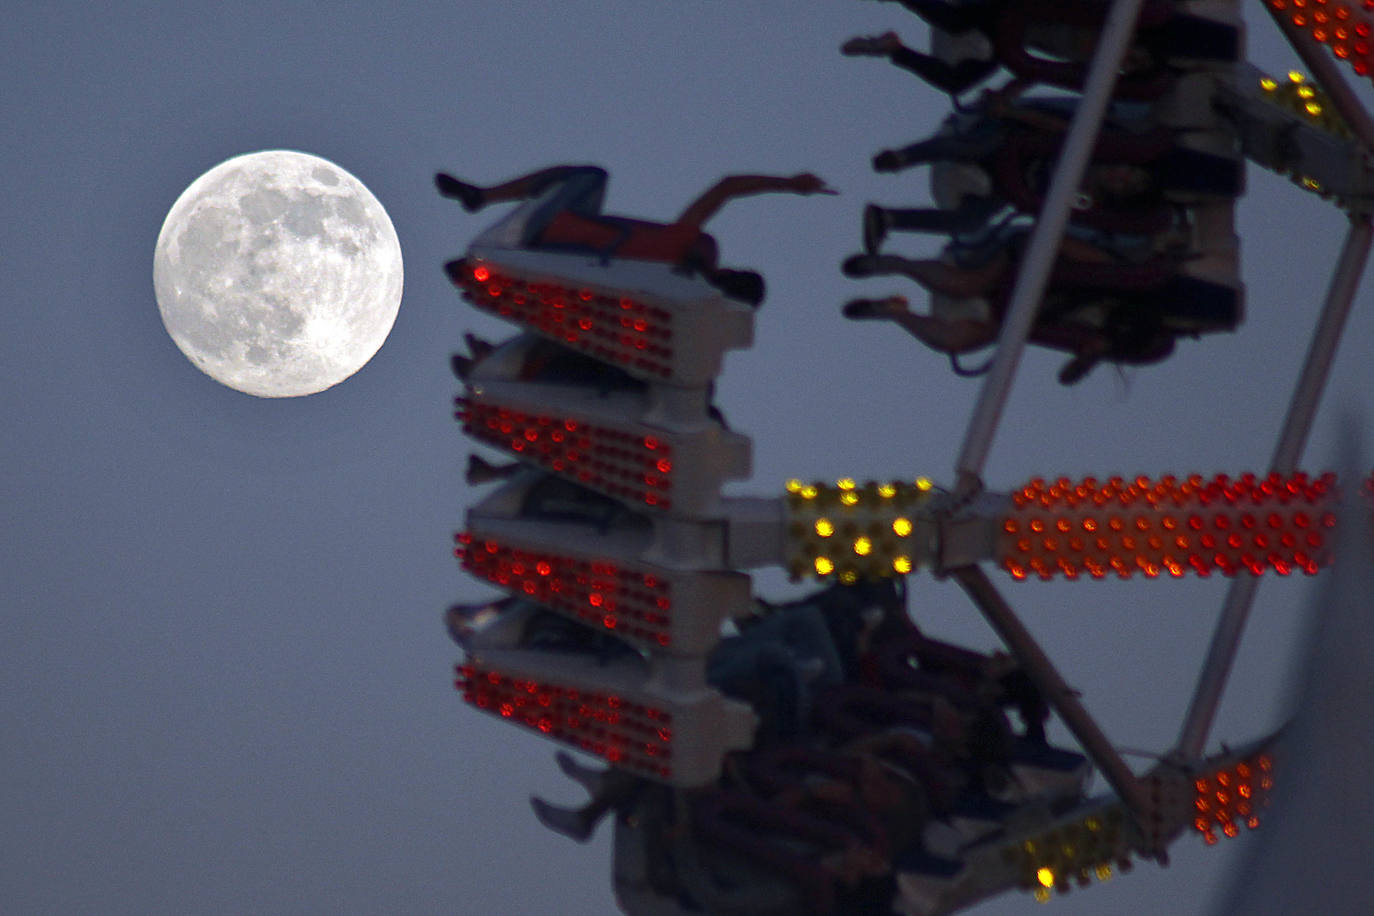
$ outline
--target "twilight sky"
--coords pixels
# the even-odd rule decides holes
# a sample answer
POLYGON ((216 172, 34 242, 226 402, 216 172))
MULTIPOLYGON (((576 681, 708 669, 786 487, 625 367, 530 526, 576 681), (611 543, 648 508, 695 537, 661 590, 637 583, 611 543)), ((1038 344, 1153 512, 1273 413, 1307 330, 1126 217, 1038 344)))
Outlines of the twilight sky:
MULTIPOLYGON (((501 340, 513 331, 463 304, 439 268, 499 213, 471 216, 431 190, 436 169, 486 183, 553 162, 599 162, 611 171, 608 211, 666 220, 722 173, 815 171, 843 193, 836 197, 765 196, 733 203, 710 224, 728 263, 759 268, 770 284, 752 350, 728 355, 717 404, 754 443, 754 478, 731 491, 774 496, 788 477, 929 477, 948 484, 978 387, 897 330, 842 320, 838 308, 853 295, 918 292, 896 281, 847 281, 837 264, 859 247, 863 203, 916 204, 929 198, 925 173, 872 174, 871 153, 931 134, 949 109, 946 99, 882 61, 841 57, 845 38, 894 29, 920 47, 925 29, 899 6, 850 0, 668 0, 402 4, 124 3, 114 13, 75 3, 9 3, 0 37, 0 186, 3 190, 0 442, 0 898, 7 913, 465 913, 609 916, 609 828, 584 848, 538 827, 525 798, 580 799, 553 767, 553 746, 466 708, 450 685, 456 650, 440 622, 445 606, 495 594, 459 571, 449 549, 472 493, 461 478, 468 447, 454 421, 447 358, 467 329, 501 340), (307 399, 260 400, 217 385, 184 359, 161 326, 152 289, 152 250, 165 213, 188 183, 226 157, 265 148, 294 148, 330 159, 360 178, 390 212, 408 271, 401 311, 387 344, 355 378, 307 399)), ((1099 369, 1073 389, 1054 382, 1062 356, 1029 350, 984 475, 990 490, 1007 490, 1034 476, 1264 471, 1346 221, 1334 208, 1253 167, 1239 219, 1248 292, 1247 321, 1235 334, 1182 343, 1169 363, 1135 370, 1099 369)), ((1117 745, 1159 753, 1174 742, 1225 587, 1221 580, 1018 583, 992 575, 1117 745)), ((1279 724, 1311 580, 1266 580, 1211 741, 1243 742, 1279 724)), ((1151 866, 1052 903, 1058 913, 1207 913, 1252 837, 1210 848, 1185 837, 1167 871, 1151 866)), ((1341 413, 1366 397, 1374 355, 1369 313, 1357 302, 1304 466, 1324 470, 1341 413)), ((912 611, 931 634, 990 650, 996 639, 957 588, 917 576, 912 611)), ((1248 4, 1251 61, 1280 74, 1294 62, 1257 4, 1248 4)), ((755 575, 756 592, 773 599, 798 593, 776 570, 755 575)), ((977 912, 1031 912, 1031 898, 1011 894, 977 912)), ((893 249, 930 256, 939 243, 913 236, 893 249)))

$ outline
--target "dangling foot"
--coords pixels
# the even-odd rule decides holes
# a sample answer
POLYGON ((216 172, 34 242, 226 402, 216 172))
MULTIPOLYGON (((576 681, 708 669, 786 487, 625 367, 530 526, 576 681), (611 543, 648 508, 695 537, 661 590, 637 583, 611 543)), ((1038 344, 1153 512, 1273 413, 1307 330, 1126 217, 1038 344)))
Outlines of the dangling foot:
POLYGON ((891 219, 887 210, 874 204, 870 204, 865 207, 863 218, 863 242, 865 251, 871 255, 876 254, 881 246, 891 225, 891 219))
POLYGON ((599 770, 585 766, 577 761, 569 754, 563 751, 558 751, 555 756, 556 763, 562 773, 582 785, 590 795, 596 795, 604 786, 609 770, 599 770))
POLYGON ((841 47, 842 54, 849 56, 886 56, 901 45, 899 37, 895 32, 889 32, 876 36, 862 36, 849 39, 841 47))
POLYGON ((536 816, 542 825, 555 832, 568 837, 580 843, 586 842, 590 837, 596 825, 595 821, 589 822, 588 818, 584 816, 582 811, 558 807, 536 797, 531 797, 530 802, 536 816))
POLYGON ((1091 371, 1101 359, 1097 354, 1081 354, 1074 357, 1062 367, 1058 374, 1058 381, 1064 385, 1072 385, 1079 381, 1091 371))
POLYGON ((495 348, 494 344, 469 332, 464 332, 464 340, 473 359, 480 360, 492 352, 495 348))
POLYGON ((520 462, 513 462, 502 465, 495 465, 474 454, 470 454, 465 473, 465 480, 470 485, 480 485, 495 480, 505 481, 511 479, 521 468, 520 462))
POLYGON ((919 280, 919 276, 912 272, 913 268, 929 263, 941 263, 937 262, 920 261, 894 255, 868 254, 858 254, 848 258, 841 264, 842 272, 847 276, 853 278, 864 278, 879 275, 901 274, 919 280))
POLYGON ((849 257, 842 262, 841 268, 844 275, 853 278, 866 278, 879 273, 877 260, 877 256, 870 254, 857 254, 849 257))
POLYGON ((467 269, 468 261, 464 258, 458 258, 449 261, 444 264, 444 269, 453 284, 461 286, 470 279, 467 269))
POLYGON ((909 313, 907 300, 899 294, 882 299, 859 299, 853 300, 844 306, 842 312, 845 317, 856 320, 873 319, 891 319, 898 315, 909 313))
POLYGON ((757 306, 763 301, 765 294, 765 284, 762 276, 756 272, 725 269, 721 268, 711 272, 707 277, 709 282, 729 298, 741 301, 752 306, 757 306))
POLYGON ((459 200, 466 211, 475 212, 481 209, 485 204, 485 195, 482 188, 461 181, 448 174, 440 172, 435 175, 435 183, 440 195, 453 199, 459 200))
POLYGON ((897 150, 883 150, 874 156, 872 163, 873 169, 878 172, 895 172, 906 166, 906 161, 897 150))

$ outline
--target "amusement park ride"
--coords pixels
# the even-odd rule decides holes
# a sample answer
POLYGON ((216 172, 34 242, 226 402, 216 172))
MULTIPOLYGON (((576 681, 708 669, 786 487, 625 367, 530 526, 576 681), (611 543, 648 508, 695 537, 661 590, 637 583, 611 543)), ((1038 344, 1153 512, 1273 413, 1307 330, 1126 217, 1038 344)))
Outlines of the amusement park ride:
MULTIPOLYGON (((850 303, 850 318, 893 321, 951 357, 996 343, 948 489, 926 481, 788 483, 780 497, 723 497, 721 484, 750 475, 750 439, 727 428, 711 399, 725 351, 751 346, 757 296, 720 282, 692 256, 700 229, 625 254, 643 223, 606 217, 610 243, 541 237, 565 185, 540 186, 446 268, 467 302, 521 329, 499 345, 473 338, 453 367, 465 386, 457 414, 468 435, 516 460, 500 466, 472 458, 468 479, 500 485, 469 511, 455 551, 466 571, 510 593, 498 601, 449 609, 448 627, 465 652, 456 683, 468 703, 608 763, 595 770, 560 752, 559 765, 592 795, 577 811, 533 801, 548 828, 584 840, 604 814, 614 814, 614 883, 627 914, 947 914, 1012 888, 1046 898, 1146 858, 1164 861, 1171 843, 1191 831, 1210 844, 1256 825, 1282 764, 1274 734, 1210 758, 1202 753, 1261 574, 1315 573, 1330 560, 1338 500, 1335 478, 1296 469, 1374 232, 1374 123, 1342 79, 1340 61, 1369 76, 1374 0, 1265 0, 1265 6, 1314 76, 1269 79, 1244 62, 1243 27, 1235 0, 899 0, 931 23, 930 53, 910 51, 889 35, 847 42, 845 53, 887 57, 950 93, 956 109, 934 138, 876 156, 879 171, 930 163, 936 209, 864 211, 865 252, 846 262, 846 274, 904 274, 932 291, 929 314, 914 313, 898 298, 850 303), (1233 215, 1248 158, 1347 211, 1351 225, 1267 473, 1236 476, 1033 480, 1009 494, 984 490, 982 469, 1026 341, 1070 353, 1061 381, 1074 383, 1098 363, 1165 360, 1178 337, 1233 330, 1244 311, 1233 215), (1232 582, 1177 744, 1142 776, 1127 766, 983 569, 989 563, 1012 578, 1229 576, 1232 582), (1006 643, 1009 654, 986 655, 924 636, 905 613, 905 576, 923 570, 956 580, 1006 643), (754 599, 747 570, 767 565, 822 582, 812 596, 781 606, 754 599), (890 231, 930 231, 950 238, 938 260, 912 261, 880 252, 890 231), (1078 742, 1076 750, 1050 745, 1043 723, 1052 710, 1078 742), (1086 794, 1093 769, 1113 791, 1086 794)), ((440 190, 467 202, 460 182, 441 175, 440 190)))

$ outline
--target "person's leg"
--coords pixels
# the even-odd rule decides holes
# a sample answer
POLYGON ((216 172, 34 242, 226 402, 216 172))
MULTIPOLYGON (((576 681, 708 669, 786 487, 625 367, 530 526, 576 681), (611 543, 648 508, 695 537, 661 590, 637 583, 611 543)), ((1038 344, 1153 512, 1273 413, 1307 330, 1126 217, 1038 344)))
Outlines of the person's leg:
POLYGON ((994 72, 1000 66, 995 59, 983 59, 967 58, 951 64, 937 58, 902 46, 888 55, 893 64, 919 77, 949 95, 959 95, 994 72))
POLYGON ((983 3, 972 3, 956 5, 942 0, 898 0, 903 7, 919 16, 933 27, 955 34, 982 27, 986 20, 986 13, 982 8, 987 5, 983 3))
POLYGON ((559 212, 570 212, 586 217, 598 217, 601 213, 608 176, 605 170, 595 166, 572 166, 546 170, 542 183, 526 189, 529 196, 539 195, 552 183, 559 183, 558 189, 527 218, 522 233, 522 245, 530 246, 536 245, 541 234, 559 212))
POLYGON ((989 219, 1006 207, 1005 202, 995 197, 965 197, 957 208, 886 208, 870 205, 865 209, 864 218, 865 248, 875 254, 889 230, 957 235, 973 233, 985 228, 989 219))
POLYGON ((489 187, 484 187, 462 181, 446 173, 437 173, 435 177, 436 187, 441 195, 458 200, 468 212, 475 212, 492 203, 524 200, 539 194, 551 184, 561 181, 572 188, 567 192, 572 206, 586 207, 592 213, 599 212, 607 176, 604 170, 594 166, 573 166, 561 165, 538 170, 489 187))
POLYGON ((882 319, 894 321, 926 345, 945 353, 961 353, 981 348, 995 342, 998 328, 990 322, 967 319, 948 319, 914 313, 909 310, 904 297, 895 296, 882 300, 853 300, 844 307, 843 315, 855 320, 882 319))
POLYGON ((929 290, 956 298, 972 298, 987 295, 1006 278, 1009 262, 1005 259, 997 259, 977 268, 963 268, 935 259, 912 259, 891 255, 857 255, 846 260, 841 267, 846 276, 859 278, 877 275, 901 275, 913 280, 929 290))
POLYGON ((1007 132, 1001 123, 989 120, 979 124, 967 133, 942 132, 925 140, 898 149, 881 151, 873 159, 873 169, 880 172, 896 171, 912 166, 938 161, 982 161, 997 151, 1006 138, 1007 132))

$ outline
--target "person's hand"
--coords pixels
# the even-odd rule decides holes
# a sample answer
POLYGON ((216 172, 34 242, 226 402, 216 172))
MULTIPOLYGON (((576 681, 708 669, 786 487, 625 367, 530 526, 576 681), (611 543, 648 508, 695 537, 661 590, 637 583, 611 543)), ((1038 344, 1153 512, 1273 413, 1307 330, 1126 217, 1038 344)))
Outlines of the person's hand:
POLYGON ((827 186, 823 179, 811 173, 800 173, 788 178, 789 189, 800 194, 807 195, 819 193, 833 195, 838 194, 837 191, 827 186))

